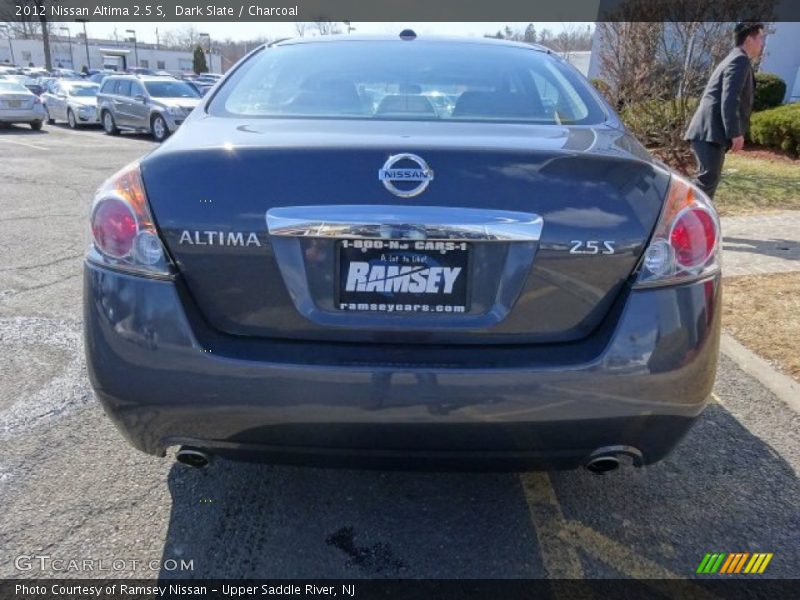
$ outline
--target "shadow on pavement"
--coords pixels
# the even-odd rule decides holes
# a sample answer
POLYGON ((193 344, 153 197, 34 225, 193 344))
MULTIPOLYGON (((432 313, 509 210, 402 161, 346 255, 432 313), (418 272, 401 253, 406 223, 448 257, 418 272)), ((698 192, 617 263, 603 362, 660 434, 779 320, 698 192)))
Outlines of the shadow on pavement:
POLYGON ((773 239, 765 240, 753 240, 744 238, 730 237, 723 237, 723 250, 726 252, 737 252, 750 253, 782 258, 789 260, 800 260, 800 243, 796 240, 773 239), (734 247, 728 244, 736 244, 734 247))
MULTIPOLYGON (((193 471, 177 463, 170 472, 169 483, 173 504, 163 558, 194 559, 194 572, 161 572, 161 578, 301 578, 305 577, 494 578, 545 577, 542 555, 551 550, 539 546, 519 478, 513 474, 476 474, 343 471, 258 465, 217 460, 207 471, 193 471)), ((555 472, 549 475, 563 514, 552 514, 559 527, 576 523, 616 552, 616 560, 595 548, 576 547, 585 577, 628 577, 644 564, 654 564, 680 577, 691 577, 706 552, 774 552, 768 576, 791 577, 800 558, 799 483, 793 469, 766 444, 749 432, 725 408, 713 403, 671 456, 661 463, 642 469, 622 469, 599 477, 585 471, 555 472), (630 553, 629 560, 619 560, 619 552, 630 553)))
POLYGON ((0 124, 0 135, 39 136, 48 134, 47 126, 45 126, 39 130, 32 130, 28 124, 5 124, 0 124))

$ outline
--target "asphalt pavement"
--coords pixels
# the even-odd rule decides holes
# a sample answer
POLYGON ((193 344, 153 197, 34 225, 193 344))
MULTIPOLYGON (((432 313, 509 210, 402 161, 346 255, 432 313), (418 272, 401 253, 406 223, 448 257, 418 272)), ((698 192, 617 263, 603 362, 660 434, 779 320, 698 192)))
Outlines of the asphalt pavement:
POLYGON ((691 577, 707 552, 774 552, 764 577, 795 577, 800 557, 799 415, 726 357, 721 358, 713 403, 673 454, 662 463, 643 469, 626 468, 600 476, 583 471, 526 474, 422 473, 316 469, 217 461, 203 472, 135 451, 125 442, 94 399, 87 378, 81 338, 81 263, 89 240, 88 213, 94 191, 109 174, 155 147, 147 136, 125 135, 113 139, 98 129, 73 131, 61 126, 46 126, 41 133, 17 126, 0 133, 0 415, 0 577, 233 577, 430 578, 611 577, 658 578, 691 577), (94 560, 95 571, 58 570, 54 560, 94 560))

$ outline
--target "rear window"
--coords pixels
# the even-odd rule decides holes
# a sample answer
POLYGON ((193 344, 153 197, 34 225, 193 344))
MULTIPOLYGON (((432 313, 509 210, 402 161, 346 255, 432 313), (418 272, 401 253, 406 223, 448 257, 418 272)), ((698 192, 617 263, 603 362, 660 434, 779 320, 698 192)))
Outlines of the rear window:
POLYGON ((148 81, 144 84, 150 96, 158 98, 199 98, 199 94, 193 89, 185 83, 178 81, 172 81, 166 80, 164 81, 148 81))
POLYGON ((83 85, 79 86, 72 86, 68 88, 70 96, 88 97, 97 95, 98 86, 92 85, 83 85))
POLYGON ((353 41, 288 44, 265 49, 238 69, 215 97, 209 108, 210 114, 218 116, 279 118, 286 117, 479 121, 513 121, 552 124, 596 124, 605 120, 605 114, 592 95, 585 80, 571 68, 545 53, 532 49, 475 43, 386 41, 353 41))
POLYGON ((29 90, 20 84, 19 83, 0 80, 0 92, 20 92, 29 93, 29 90))

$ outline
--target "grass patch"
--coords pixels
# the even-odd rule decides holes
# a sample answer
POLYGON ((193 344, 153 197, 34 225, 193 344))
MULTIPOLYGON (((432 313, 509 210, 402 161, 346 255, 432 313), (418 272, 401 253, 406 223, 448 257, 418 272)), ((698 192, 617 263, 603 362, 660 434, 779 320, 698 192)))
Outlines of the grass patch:
POLYGON ((784 157, 767 158, 751 156, 747 152, 739 154, 728 154, 725 161, 722 179, 715 196, 714 203, 720 214, 725 216, 771 212, 790 209, 800 210, 800 160, 790 160, 784 157))
POLYGON ((725 278, 723 285, 723 328, 752 351, 776 365, 780 369, 800 382, 800 356, 797 351, 800 338, 800 272, 778 274, 725 278))

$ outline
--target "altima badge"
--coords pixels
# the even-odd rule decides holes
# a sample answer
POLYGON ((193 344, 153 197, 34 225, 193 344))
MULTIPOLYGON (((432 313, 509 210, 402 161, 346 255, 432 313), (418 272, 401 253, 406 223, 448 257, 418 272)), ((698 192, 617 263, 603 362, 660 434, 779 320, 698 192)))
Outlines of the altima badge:
POLYGON ((423 159, 416 155, 408 153, 404 153, 390 156, 378 173, 379 180, 382 181, 387 190, 400 197, 409 198, 421 194, 428 186, 434 177, 434 173, 423 159), (408 186, 416 181, 417 185, 408 186), (399 183, 401 186, 394 185, 399 183))

